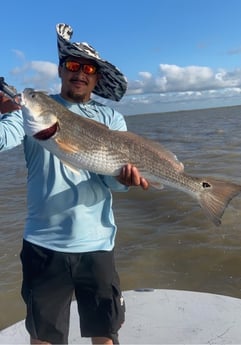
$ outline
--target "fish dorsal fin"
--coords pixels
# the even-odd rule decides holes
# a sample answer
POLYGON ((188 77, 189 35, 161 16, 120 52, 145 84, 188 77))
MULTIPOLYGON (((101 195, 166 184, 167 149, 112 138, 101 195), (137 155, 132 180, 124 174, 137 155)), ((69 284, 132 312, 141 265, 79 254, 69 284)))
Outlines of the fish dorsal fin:
POLYGON ((183 163, 179 161, 177 157, 174 153, 170 151, 161 144, 158 142, 150 140, 146 138, 147 142, 157 149, 158 150, 160 150, 160 156, 161 158, 165 158, 173 167, 175 169, 179 172, 183 172, 184 171, 184 167, 183 163))
POLYGON ((159 155, 161 159, 164 159, 170 163, 173 168, 179 172, 179 173, 184 172, 184 167, 183 163, 179 161, 177 157, 174 153, 170 151, 161 144, 158 142, 150 140, 146 138, 147 143, 151 144, 151 146, 155 148, 159 151, 159 155))
POLYGON ((62 139, 56 138, 55 141, 57 145, 58 145, 60 149, 67 153, 72 154, 77 153, 79 152, 79 148, 76 146, 71 144, 67 144, 63 141, 60 140, 62 139))
MULTIPOLYGON (((141 137, 142 142, 144 140, 147 145, 151 148, 155 149, 158 154, 160 158, 160 159, 165 160, 176 170, 181 173, 182 172, 184 172, 184 167, 183 163, 179 161, 176 155, 163 146, 163 145, 156 141, 149 139, 150 138, 141 137)), ((139 140, 140 136, 134 133, 128 131, 126 132, 122 132, 122 137, 123 135, 132 139, 136 139, 139 140)))

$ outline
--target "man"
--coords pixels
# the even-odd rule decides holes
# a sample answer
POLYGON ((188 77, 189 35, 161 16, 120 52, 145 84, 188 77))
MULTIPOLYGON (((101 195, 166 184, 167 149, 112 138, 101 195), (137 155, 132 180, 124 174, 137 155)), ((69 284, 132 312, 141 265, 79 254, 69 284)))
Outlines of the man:
MULTIPOLYGON (((144 189, 148 189, 148 182, 140 176, 138 170, 129 164, 123 168, 118 178, 98 175, 83 170, 76 174, 71 171, 49 152, 41 147, 34 139, 25 135, 21 110, 2 95, 0 99, 0 112, 7 112, 0 120, 0 150, 6 150, 23 143, 28 172, 27 191, 28 209, 21 256, 23 274, 22 295, 27 308, 26 326, 31 338, 31 344, 66 344, 68 340, 70 304, 74 292, 78 305, 81 333, 82 337, 91 337, 93 344, 118 344, 118 331, 124 321, 124 301, 121 293, 118 274, 115 269, 114 254, 114 246, 116 230, 112 208, 112 200, 111 189, 117 191, 126 191, 128 186, 140 186, 144 189)), ((86 43, 71 43, 72 28, 64 23, 56 25, 59 59, 59 76, 62 82, 60 94, 52 95, 54 99, 81 116, 88 117, 103 123, 113 130, 127 130, 124 118, 118 112, 91 99, 92 92, 102 97, 118 101, 125 93, 127 85, 125 77, 115 66, 100 58, 97 52, 86 43)))

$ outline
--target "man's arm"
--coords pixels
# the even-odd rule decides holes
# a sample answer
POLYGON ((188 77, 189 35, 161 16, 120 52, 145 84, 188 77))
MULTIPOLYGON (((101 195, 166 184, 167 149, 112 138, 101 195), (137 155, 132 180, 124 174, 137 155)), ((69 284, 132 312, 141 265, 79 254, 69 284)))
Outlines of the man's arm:
POLYGON ((9 98, 2 93, 0 93, 0 112, 2 113, 2 117, 0 114, 0 151, 8 150, 21 144, 25 134, 24 134, 22 114, 21 110, 19 105, 18 105, 9 98))

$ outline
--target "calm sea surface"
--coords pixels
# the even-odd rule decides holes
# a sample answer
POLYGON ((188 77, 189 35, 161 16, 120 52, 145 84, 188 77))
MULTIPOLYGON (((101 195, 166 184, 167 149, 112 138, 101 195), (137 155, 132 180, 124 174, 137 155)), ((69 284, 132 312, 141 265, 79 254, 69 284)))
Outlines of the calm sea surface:
MULTIPOLYGON (((159 191, 151 189, 147 191, 132 189, 127 193, 114 194, 114 206, 117 223, 119 227, 116 246, 117 264, 122 283, 122 290, 148 287, 157 288, 194 290, 227 295, 241 298, 241 228, 240 224, 241 208, 241 196, 236 197, 227 208, 220 227, 215 227, 204 215, 194 199, 185 193, 169 189, 159 191)), ((215 176, 241 183, 241 106, 234 107, 134 116, 126 117, 129 130, 159 141, 175 153, 184 164, 187 174, 215 176)), ((0 185, 0 221, 1 225, 0 238, 1 242, 0 255, 0 329, 24 318, 25 312, 20 294, 21 280, 21 270, 19 258, 25 215, 25 181, 26 171, 22 148, 15 149, 1 154, 0 167, 1 176, 0 185)))

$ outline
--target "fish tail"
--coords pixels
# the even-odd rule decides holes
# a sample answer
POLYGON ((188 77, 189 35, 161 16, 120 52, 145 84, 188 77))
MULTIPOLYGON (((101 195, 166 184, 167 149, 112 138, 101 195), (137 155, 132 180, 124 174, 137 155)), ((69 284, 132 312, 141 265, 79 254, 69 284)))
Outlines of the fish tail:
POLYGON ((206 214, 211 220, 217 226, 221 224, 221 218, 227 206, 232 199, 241 192, 241 185, 240 185, 226 181, 211 178, 206 179, 208 180, 201 180, 203 189, 201 193, 200 193, 198 197, 199 203, 201 207, 206 214))

